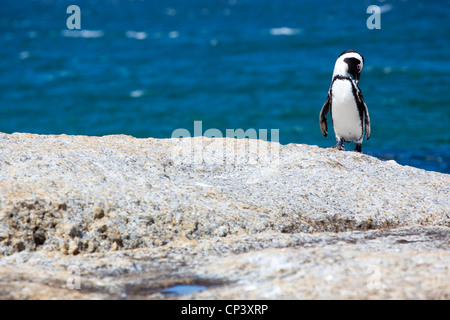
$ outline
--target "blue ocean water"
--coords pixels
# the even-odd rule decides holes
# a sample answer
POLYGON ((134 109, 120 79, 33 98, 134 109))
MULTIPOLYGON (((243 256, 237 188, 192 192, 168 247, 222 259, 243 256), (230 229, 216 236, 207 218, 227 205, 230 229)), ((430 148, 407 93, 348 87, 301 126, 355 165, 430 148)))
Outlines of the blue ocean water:
POLYGON ((327 147, 335 144, 332 131, 326 139, 320 133, 318 115, 327 95, 336 58, 345 49, 354 49, 364 54, 365 64, 360 83, 371 117, 372 137, 363 144, 363 152, 385 159, 393 159, 400 163, 446 173, 450 173, 450 18, 450 2, 446 0, 423 1, 403 0, 366 1, 226 0, 87 0, 83 1, 41 0, 2 0, 0 4, 0 132, 18 132, 95 135, 124 134, 140 137, 170 138, 175 129, 184 128, 192 132, 194 121, 202 121, 203 130, 215 127, 225 134, 225 129, 278 129, 281 144, 304 143, 327 147), (70 15, 65 10, 74 3, 81 9, 81 30, 68 30, 66 23, 70 15), (374 4, 380 7, 380 29, 369 29, 367 7, 374 4))

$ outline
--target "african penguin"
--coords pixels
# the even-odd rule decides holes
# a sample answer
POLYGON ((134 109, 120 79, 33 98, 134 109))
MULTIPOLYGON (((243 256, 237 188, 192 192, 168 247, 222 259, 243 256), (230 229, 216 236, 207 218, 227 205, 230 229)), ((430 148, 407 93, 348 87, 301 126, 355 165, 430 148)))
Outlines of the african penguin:
POLYGON ((362 143, 365 128, 366 139, 369 139, 371 131, 369 113, 361 92, 358 86, 360 76, 364 63, 364 59, 362 55, 353 50, 345 50, 338 58, 335 64, 332 80, 327 99, 321 110, 319 118, 321 132, 326 137, 328 133, 327 130, 327 114, 330 111, 337 144, 333 147, 341 150, 345 150, 343 142, 355 141, 356 145, 355 151, 362 152, 362 143))

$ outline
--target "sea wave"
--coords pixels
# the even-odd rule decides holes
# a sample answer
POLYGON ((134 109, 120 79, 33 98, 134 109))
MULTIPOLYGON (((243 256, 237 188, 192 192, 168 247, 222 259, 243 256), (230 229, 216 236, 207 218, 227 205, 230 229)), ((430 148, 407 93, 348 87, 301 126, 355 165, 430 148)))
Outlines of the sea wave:
POLYGON ((143 40, 147 38, 148 36, 146 32, 128 31, 126 33, 126 37, 129 38, 133 38, 139 40, 143 40))
POLYGON ((69 37, 80 38, 78 37, 85 38, 99 38, 104 36, 104 31, 102 30, 62 30, 61 33, 64 37, 69 37))
POLYGON ((301 29, 291 28, 285 27, 281 27, 279 28, 272 28, 269 30, 270 34, 275 36, 284 35, 295 35, 301 33, 301 29))

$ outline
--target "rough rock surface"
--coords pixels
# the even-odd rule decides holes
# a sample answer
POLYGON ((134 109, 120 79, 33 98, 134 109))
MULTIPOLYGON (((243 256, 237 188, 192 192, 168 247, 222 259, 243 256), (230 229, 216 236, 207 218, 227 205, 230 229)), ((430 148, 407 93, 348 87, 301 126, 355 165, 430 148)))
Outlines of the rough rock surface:
POLYGON ((73 298, 262 298, 276 299, 319 298, 386 298, 429 299, 450 298, 450 226, 449 175, 399 165, 393 161, 383 161, 367 155, 303 145, 283 145, 257 140, 220 138, 138 139, 127 136, 88 137, 84 136, 47 136, 17 133, 10 135, 0 134, 0 298, 26 299, 73 298), (163 290, 177 284, 201 284, 204 290, 183 295, 166 295, 163 290), (81 278, 81 287, 71 291, 70 281, 81 278))

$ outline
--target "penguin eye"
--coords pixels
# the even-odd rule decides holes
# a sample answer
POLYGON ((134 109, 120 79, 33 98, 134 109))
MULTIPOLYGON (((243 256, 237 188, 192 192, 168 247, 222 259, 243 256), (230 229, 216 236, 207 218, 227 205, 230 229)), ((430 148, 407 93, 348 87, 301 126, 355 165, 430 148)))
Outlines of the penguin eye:
POLYGON ((358 63, 357 68, 360 73, 362 68, 361 65, 361 64, 359 64, 358 63))

